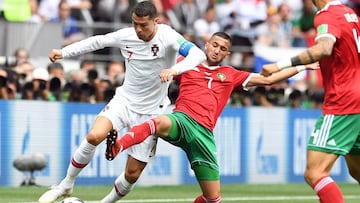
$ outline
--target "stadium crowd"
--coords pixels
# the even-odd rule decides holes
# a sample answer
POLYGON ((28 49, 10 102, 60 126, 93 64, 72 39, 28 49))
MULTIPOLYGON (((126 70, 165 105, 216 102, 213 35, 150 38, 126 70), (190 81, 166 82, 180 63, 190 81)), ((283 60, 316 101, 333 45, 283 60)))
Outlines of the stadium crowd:
MULTIPOLYGON (((231 56, 226 61, 229 65, 252 72, 254 71, 254 58, 253 45, 258 44, 285 49, 290 49, 294 47, 307 47, 312 45, 315 32, 313 21, 316 10, 310 0, 167 0, 152 0, 157 7, 161 23, 169 24, 188 39, 202 48, 204 44, 215 31, 226 31, 232 36, 233 48, 231 56)), ((65 72, 62 62, 50 63, 45 67, 36 67, 31 61, 31 53, 24 48, 19 47, 12 57, 0 58, 0 99, 22 99, 73 102, 87 102, 96 103, 107 102, 112 96, 116 87, 123 83, 125 69, 123 61, 108 61, 99 66, 97 61, 85 59, 81 61, 78 69, 65 72)), ((137 2, 133 0, 24 0, 20 1, 2 0, 0 4, 0 22, 9 21, 39 23, 44 22, 63 23, 63 47, 86 37, 78 23, 84 20, 78 12, 84 10, 89 11, 94 22, 114 22, 131 23, 130 15, 131 7, 137 2), (20 9, 24 9, 23 15, 13 15, 19 13, 20 9), (18 6, 8 6, 13 2, 17 2, 18 6), (23 2, 20 7, 18 2, 23 2)), ((300 77, 282 82, 270 87, 259 87, 246 91, 234 91, 228 104, 232 106, 287 106, 293 108, 320 108, 323 100, 322 79, 318 71, 310 71, 300 77)), ((174 104, 178 91, 178 85, 174 81, 170 86, 169 95, 174 104)), ((360 7, 356 0, 349 0, 345 2, 358 12, 360 7)))

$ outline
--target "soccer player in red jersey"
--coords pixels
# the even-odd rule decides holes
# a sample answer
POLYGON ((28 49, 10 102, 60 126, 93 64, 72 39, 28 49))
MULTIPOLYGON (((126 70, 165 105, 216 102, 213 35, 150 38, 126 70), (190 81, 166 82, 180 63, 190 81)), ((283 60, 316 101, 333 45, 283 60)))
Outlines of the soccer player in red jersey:
MULTIPOLYGON (((319 66, 315 64, 285 69, 268 77, 255 73, 251 73, 238 70, 230 66, 224 66, 220 65, 223 59, 230 55, 231 41, 230 36, 224 32, 216 32, 205 45, 205 49, 207 60, 191 70, 175 77, 180 80, 180 92, 175 104, 175 108, 173 113, 159 116, 132 128, 122 137, 112 136, 107 136, 107 144, 106 157, 112 159, 120 152, 133 145, 141 142, 151 135, 155 134, 172 144, 181 148, 185 151, 189 161, 202 190, 202 195, 198 196, 194 201, 196 203, 217 203, 221 202, 220 188, 220 176, 216 153, 216 147, 213 132, 215 126, 218 118, 225 106, 234 88, 240 88, 247 89, 248 87, 260 85, 269 85, 285 79, 294 75, 300 71, 307 69, 315 69, 319 66)), ((171 69, 164 69, 159 77, 167 79, 169 74, 176 75, 171 69)))
POLYGON ((263 74, 267 75, 280 70, 297 65, 307 64, 319 61, 321 73, 323 78, 324 94, 324 99, 322 115, 318 119, 312 134, 309 139, 307 150, 307 166, 304 174, 306 182, 312 187, 317 194, 321 203, 343 203, 344 199, 341 190, 330 176, 330 172, 335 162, 340 155, 345 157, 348 169, 352 177, 359 182, 360 178, 360 54, 360 29, 359 18, 353 10, 343 4, 339 1, 329 0, 312 0, 318 10, 314 20, 314 24, 317 30, 315 41, 316 43, 300 54, 289 59, 266 65, 266 69, 263 69, 263 74))

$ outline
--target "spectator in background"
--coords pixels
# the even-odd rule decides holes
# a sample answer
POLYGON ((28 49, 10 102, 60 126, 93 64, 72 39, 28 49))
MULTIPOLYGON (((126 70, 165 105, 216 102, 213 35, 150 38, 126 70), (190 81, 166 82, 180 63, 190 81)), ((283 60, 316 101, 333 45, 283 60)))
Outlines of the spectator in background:
POLYGON ((221 24, 233 13, 235 5, 235 1, 233 0, 223 0, 222 2, 215 4, 215 10, 217 15, 217 21, 221 24))
POLYGON ((171 24, 173 28, 182 34, 183 34, 186 39, 193 41, 194 31, 194 23, 197 19, 201 18, 201 14, 199 9, 194 1, 195 0, 184 0, 180 2, 169 11, 168 12, 168 16, 171 24))
POLYGON ((8 97, 7 82, 8 75, 6 71, 4 69, 0 69, 0 99, 6 99, 10 98, 8 97))
POLYGON ((40 68, 36 68, 33 72, 31 81, 26 82, 23 86, 22 90, 22 99, 31 100, 42 100, 49 101, 50 96, 48 86, 49 75, 46 69, 40 68))
POLYGON ((126 16, 129 13, 126 11, 131 10, 129 3, 130 4, 129 0, 95 0, 97 1, 93 1, 93 7, 92 11, 94 20, 98 21, 109 22, 113 22, 115 17, 119 19, 116 19, 123 23, 130 23, 126 16))
POLYGON ((65 74, 63 65, 59 62, 55 62, 53 63, 49 63, 47 67, 47 70, 49 74, 49 79, 55 78, 55 77, 59 79, 61 87, 64 87, 66 83, 65 74))
POLYGON ((101 79, 100 79, 96 87, 96 98, 95 98, 97 103, 102 103, 109 102, 112 97, 113 96, 115 92, 114 89, 114 85, 112 85, 111 81, 107 79, 103 78, 101 79))
POLYGON ((16 62, 17 65, 19 65, 23 63, 24 62, 28 61, 30 57, 29 55, 29 51, 27 49, 23 48, 19 48, 15 50, 14 55, 16 62))
POLYGON ((229 105, 232 106, 236 106, 240 107, 251 106, 252 104, 251 93, 248 91, 247 91, 240 89, 234 89, 234 90, 231 95, 229 105))
POLYGON ((29 0, 31 15, 30 19, 27 20, 27 22, 40 23, 44 21, 45 20, 39 13, 39 9, 38 11, 39 5, 39 1, 37 0, 29 0))
POLYGON ((230 59, 230 64, 238 68, 251 69, 254 63, 253 60, 253 54, 252 49, 253 43, 256 37, 256 26, 260 24, 266 20, 267 16, 267 5, 266 1, 262 0, 233 0, 233 10, 230 15, 223 18, 222 22, 223 30, 231 34, 234 48, 232 55, 230 59))
POLYGON ((34 69, 33 65, 32 63, 28 61, 25 61, 16 66, 14 70, 19 74, 19 84, 21 88, 25 83, 31 81, 34 69))
POLYGON ((82 73, 83 71, 83 76, 86 78, 84 78, 85 80, 83 81, 86 81, 88 77, 89 71, 92 70, 97 69, 97 67, 96 62, 92 60, 84 59, 85 60, 81 60, 80 65, 80 69, 82 73))
POLYGON ((50 19, 50 22, 55 22, 62 23, 63 25, 63 34, 64 40, 62 45, 65 46, 71 44, 84 38, 85 37, 83 33, 80 30, 77 24, 78 24, 77 20, 73 17, 71 15, 71 8, 69 4, 65 1, 61 1, 58 6, 58 16, 55 17, 50 19))
POLYGON ((20 93, 19 79, 19 76, 14 70, 10 69, 6 69, 7 73, 7 89, 8 99, 12 99, 14 100, 19 98, 18 93, 20 93))
POLYGON ((289 94, 288 99, 287 106, 291 108, 298 109, 302 108, 303 96, 301 91, 296 89, 293 89, 291 93, 289 94))
POLYGON ((300 29, 293 20, 292 17, 292 12, 291 8, 288 3, 284 2, 280 4, 278 8, 278 12, 281 18, 280 29, 285 33, 286 33, 285 39, 290 46, 291 47, 307 47, 307 45, 302 32, 301 33, 300 29))
POLYGON ((206 10, 202 18, 197 19, 194 23, 194 28, 195 38, 194 42, 200 47, 204 47, 206 42, 207 42, 214 33, 220 31, 220 26, 218 22, 216 20, 216 14, 215 9, 213 6, 209 6, 206 10))
POLYGON ((58 17, 59 9, 59 5, 61 1, 66 2, 68 3, 71 9, 89 9, 92 7, 92 3, 90 1, 86 0, 41 0, 40 2, 39 9, 39 13, 46 21, 50 21, 48 20, 58 17))
POLYGON ((299 30, 303 33, 306 43, 307 47, 314 45, 314 40, 316 32, 315 30, 314 23, 314 18, 316 14, 316 8, 312 2, 312 0, 302 0, 303 4, 303 6, 301 10, 300 17, 294 22, 298 25, 295 25, 301 29, 299 30))
POLYGON ((47 70, 49 74, 49 83, 50 101, 67 101, 64 99, 63 90, 63 89, 66 83, 65 75, 63 66, 62 64, 58 62, 53 62, 55 63, 49 63, 47 67, 47 70))
POLYGON ((257 38, 256 42, 267 46, 282 47, 282 48, 286 47, 290 47, 289 41, 287 40, 286 39, 286 34, 284 30, 280 29, 281 21, 281 16, 277 13, 272 13, 274 14, 269 14, 269 15, 266 21, 258 26, 257 29, 257 38))
POLYGON ((125 75, 125 67, 123 62, 117 61, 112 61, 108 63, 105 70, 105 79, 109 80, 113 86, 121 86, 123 83, 125 75))
POLYGON ((267 93, 267 89, 265 87, 261 86, 257 87, 253 90, 253 105, 256 106, 272 107, 274 105, 268 100, 267 93))

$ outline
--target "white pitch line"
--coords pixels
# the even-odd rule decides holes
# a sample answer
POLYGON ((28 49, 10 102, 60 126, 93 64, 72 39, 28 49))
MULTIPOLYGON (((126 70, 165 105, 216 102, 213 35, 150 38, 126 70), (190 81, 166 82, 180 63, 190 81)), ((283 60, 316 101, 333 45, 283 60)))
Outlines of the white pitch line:
MULTIPOLYGON (((265 197, 255 196, 253 197, 226 197, 222 198, 222 201, 232 202, 239 201, 276 201, 299 200, 314 200, 319 199, 315 196, 269 196, 265 197)), ((151 203, 172 202, 191 202, 195 199, 193 198, 186 198, 182 199, 150 199, 130 200, 122 200, 118 202, 127 203, 151 203)), ((360 196, 356 195, 348 195, 344 197, 346 200, 355 199, 359 199, 360 201, 360 196)), ((89 201, 83 200, 87 203, 97 203, 100 201, 89 201)), ((7 202, 10 203, 37 203, 35 202, 7 202)))

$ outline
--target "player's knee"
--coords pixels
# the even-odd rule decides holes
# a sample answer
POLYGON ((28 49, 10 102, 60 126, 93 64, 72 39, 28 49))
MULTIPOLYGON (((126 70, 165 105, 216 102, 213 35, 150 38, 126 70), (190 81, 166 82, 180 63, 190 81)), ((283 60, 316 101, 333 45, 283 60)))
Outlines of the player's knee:
POLYGON ((89 143, 96 146, 102 142, 105 138, 105 136, 101 136, 96 133, 90 131, 87 136, 86 138, 89 143))
POLYGON ((137 170, 126 170, 125 174, 125 178, 129 183, 134 184, 136 181, 137 183, 137 181, 141 174, 141 171, 137 170))
POLYGON ((169 133, 171 126, 171 120, 165 115, 161 115, 157 117, 154 120, 156 124, 157 130, 156 134, 158 134, 160 136, 167 136, 169 133))
POLYGON ((304 173, 304 178, 307 183, 311 186, 313 186, 315 183, 317 179, 317 178, 311 170, 306 169, 304 173))

